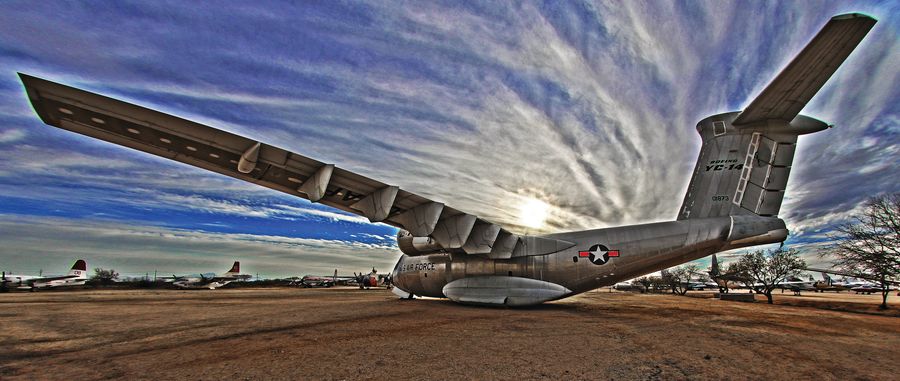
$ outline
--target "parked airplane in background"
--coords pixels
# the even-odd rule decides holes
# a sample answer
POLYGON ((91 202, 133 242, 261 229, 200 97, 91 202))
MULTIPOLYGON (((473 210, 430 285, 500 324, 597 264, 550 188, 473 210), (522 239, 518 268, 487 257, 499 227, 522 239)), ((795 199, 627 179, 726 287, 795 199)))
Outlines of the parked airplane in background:
POLYGON ((226 285, 233 281, 250 279, 253 276, 249 275, 240 274, 240 261, 235 261, 232 267, 229 271, 219 275, 215 275, 210 277, 206 277, 202 274, 198 277, 174 277, 173 285, 180 288, 189 289, 215 289, 226 285))
MULTIPOLYGON (((881 284, 881 280, 873 277, 837 270, 810 268, 805 270, 821 272, 827 283, 833 287, 843 290, 849 289, 859 294, 866 294, 879 293, 883 291, 881 284), (840 275, 845 278, 842 282, 833 282, 828 274, 840 275), (863 279, 863 281, 853 280, 848 281, 847 279, 854 279, 856 278, 863 279)), ((900 281, 894 280, 886 280, 885 283, 889 286, 888 292, 891 286, 896 286, 900 289, 900 281)))
MULTIPOLYGON (((829 129, 829 124, 799 113, 877 22, 873 17, 856 13, 834 16, 788 66, 743 110, 707 116, 695 126, 703 142, 690 183, 675 221, 534 236, 517 234, 509 229, 427 198, 328 164, 261 142, 125 102, 20 73, 28 97, 36 113, 47 124, 244 180, 401 228, 397 238, 402 255, 391 274, 396 295, 444 297, 463 303, 522 306, 563 298, 695 260, 725 250, 784 241, 789 233, 783 220, 778 218, 799 136, 829 129)), ((708 92, 721 88, 720 84, 709 83, 708 92)))
POLYGON ((777 283, 776 287, 781 289, 782 291, 787 290, 793 291, 795 295, 799 295, 803 291, 817 291, 816 283, 819 283, 812 276, 807 280, 803 280, 799 278, 795 277, 789 277, 784 281, 777 283))
MULTIPOLYGON (((850 289, 857 294, 863 294, 870 295, 874 293, 881 293, 884 289, 880 286, 873 284, 858 286, 850 289)), ((887 290, 890 291, 890 289, 887 290)))
POLYGON ((356 282, 358 279, 354 272, 354 276, 338 276, 338 271, 336 268, 333 275, 327 276, 305 275, 295 284, 305 288, 322 287, 331 287, 343 283, 356 282))
POLYGON ((378 282, 377 275, 377 271, 373 268, 371 272, 367 274, 363 274, 361 271, 358 275, 354 272, 356 279, 357 286, 361 289, 368 289, 371 287, 377 287, 378 282))
POLYGON ((644 292, 645 290, 644 286, 633 281, 631 282, 619 282, 614 285, 613 284, 613 288, 618 291, 631 291, 644 292))
POLYGON ((711 267, 709 273, 710 278, 716 283, 721 292, 727 293, 731 289, 745 287, 747 284, 752 282, 752 279, 737 272, 729 272, 723 273, 720 271, 716 254, 713 254, 711 260, 711 267))
POLYGON ((45 277, 41 276, 15 275, 3 272, 0 275, 0 289, 5 291, 11 288, 34 291, 43 288, 51 288, 84 285, 88 278, 86 260, 79 259, 73 265, 67 275, 45 277))
MULTIPOLYGON (((709 273, 710 277, 722 292, 728 292, 730 289, 754 286, 754 280, 738 272, 721 273, 716 255, 712 254, 711 267, 709 273)), ((799 278, 791 277, 776 284, 776 288, 793 291, 796 295, 803 291, 816 291, 816 286, 817 282, 811 277, 805 281, 799 278)), ((755 286, 760 286, 756 283, 755 286)))
POLYGON ((826 272, 820 272, 823 277, 823 281, 818 282, 815 284, 816 292, 820 292, 833 291, 838 292, 850 290, 853 286, 849 286, 850 282, 846 281, 846 279, 842 281, 834 281, 826 272))

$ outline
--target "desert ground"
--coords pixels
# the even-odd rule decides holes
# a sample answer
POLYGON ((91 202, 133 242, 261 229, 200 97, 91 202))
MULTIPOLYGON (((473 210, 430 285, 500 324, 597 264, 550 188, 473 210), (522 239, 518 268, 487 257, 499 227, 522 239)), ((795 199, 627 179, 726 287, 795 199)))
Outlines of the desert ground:
MULTIPOLYGON (((230 379, 363 379, 515 379, 717 380, 767 379, 866 380, 896 379, 900 371, 900 318, 896 315, 839 311, 855 303, 876 304, 876 297, 836 294, 775 295, 779 304, 726 302, 710 298, 598 291, 528 309, 511 309, 462 306, 442 299, 398 300, 387 290, 281 289, 160 290, 96 290, 0 294, 0 379, 190 379, 207 380, 230 379), (810 307, 823 302, 829 309, 810 307)), ((890 297, 895 309, 900 309, 900 297, 890 297)))

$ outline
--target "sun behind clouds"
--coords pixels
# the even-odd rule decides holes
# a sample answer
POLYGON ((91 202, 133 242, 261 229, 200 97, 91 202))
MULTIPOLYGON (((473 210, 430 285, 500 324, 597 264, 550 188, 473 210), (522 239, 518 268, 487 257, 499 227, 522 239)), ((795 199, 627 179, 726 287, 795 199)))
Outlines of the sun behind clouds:
POLYGON ((530 228, 541 228, 546 220, 550 205, 540 200, 533 198, 529 198, 520 206, 519 215, 519 220, 521 224, 530 228))

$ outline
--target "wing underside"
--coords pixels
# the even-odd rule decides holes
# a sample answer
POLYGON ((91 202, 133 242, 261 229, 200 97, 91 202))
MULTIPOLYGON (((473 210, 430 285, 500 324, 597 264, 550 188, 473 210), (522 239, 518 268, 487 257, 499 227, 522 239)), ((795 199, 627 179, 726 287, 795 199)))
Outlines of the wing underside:
POLYGON ((20 77, 35 111, 46 124, 191 165, 229 176, 365 217, 374 222, 381 222, 407 230, 414 236, 430 236, 446 250, 485 255, 494 258, 545 254, 571 247, 569 242, 546 238, 517 235, 495 224, 401 189, 295 153, 222 130, 100 95, 20 73, 20 77))

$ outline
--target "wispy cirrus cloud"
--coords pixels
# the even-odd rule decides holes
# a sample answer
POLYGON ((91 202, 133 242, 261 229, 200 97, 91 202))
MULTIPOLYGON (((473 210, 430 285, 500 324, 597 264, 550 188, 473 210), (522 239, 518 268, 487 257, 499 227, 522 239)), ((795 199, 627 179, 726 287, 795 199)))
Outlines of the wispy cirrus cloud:
MULTIPOLYGON (((898 6, 890 2, 822 3, 749 3, 712 1, 687 3, 599 2, 456 4, 436 3, 268 4, 239 10, 211 5, 148 4, 95 8, 90 5, 11 3, 0 17, 0 62, 4 66, 123 99, 257 139, 392 184, 520 231, 518 206, 535 197, 550 204, 550 217, 542 231, 562 231, 672 219, 682 199, 701 143, 692 126, 704 116, 745 107, 832 15, 855 10, 879 16, 879 24, 803 112, 833 122, 837 128, 801 139, 782 213, 800 243, 809 242, 871 195, 898 190, 892 180, 900 170, 898 150, 897 22, 898 6)), ((0 135, 16 138, 1 149, 0 200, 10 200, 1 212, 72 215, 91 209, 136 225, 142 218, 159 225, 177 218, 178 228, 255 229, 270 229, 280 235, 358 238, 350 234, 392 235, 392 229, 250 185, 43 126, 30 113, 15 75, 0 76, 0 135)))

